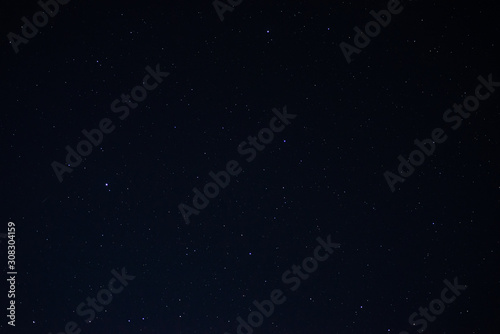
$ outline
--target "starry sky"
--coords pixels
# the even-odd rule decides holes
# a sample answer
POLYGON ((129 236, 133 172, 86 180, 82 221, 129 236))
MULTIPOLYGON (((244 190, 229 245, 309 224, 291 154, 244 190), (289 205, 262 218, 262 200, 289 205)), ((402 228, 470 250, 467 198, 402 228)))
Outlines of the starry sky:
POLYGON ((25 0, 2 3, 1 82, 3 106, 0 118, 2 181, 0 232, 3 267, 1 333, 262 334, 498 333, 500 324, 499 217, 500 69, 496 2, 399 1, 399 12, 360 49, 355 27, 364 32, 373 15, 394 5, 385 1, 218 1, 215 6, 211 0, 183 2, 139 1, 68 1, 25 43, 11 41, 9 33, 22 37, 23 16, 32 21, 41 4, 25 0), (7 325, 7 222, 16 224, 16 327, 7 325), (386 172, 400 178, 398 155, 407 163, 416 141, 426 139, 435 150, 392 190, 386 172), (466 287, 434 317, 418 315, 413 326, 408 319, 421 308, 431 308, 430 302, 454 295, 453 280, 466 287), (273 292, 283 296, 257 327, 249 326, 248 316, 257 310, 254 301, 272 300, 273 292), (469 116, 462 118, 453 106, 474 95, 481 82, 480 94, 490 93, 469 116), (112 301, 82 315, 77 309, 90 298, 108 299, 112 290, 112 301), (98 144, 79 145, 86 157, 65 159, 85 137, 83 130, 98 144), (318 265, 309 275, 293 271, 308 261, 318 265), (455 129, 443 118, 448 109, 462 123, 455 129), (211 198, 203 200, 205 186, 213 181, 218 172, 220 185, 208 189, 211 198), (429 138, 437 127, 447 136, 444 142, 429 138), (354 51, 347 58, 341 47, 342 42, 354 51), (301 283, 299 287, 283 277, 288 274, 301 283))

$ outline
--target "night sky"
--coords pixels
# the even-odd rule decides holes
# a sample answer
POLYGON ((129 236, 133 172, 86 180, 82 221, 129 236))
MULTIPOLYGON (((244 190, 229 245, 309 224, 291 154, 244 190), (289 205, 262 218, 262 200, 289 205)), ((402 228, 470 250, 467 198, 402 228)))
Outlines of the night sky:
POLYGON ((252 0, 156 1, 124 1, 32 0, 2 2, 0 18, 3 36, 0 44, 2 108, 0 115, 1 191, 0 245, 2 261, 0 333, 45 334, 175 334, 333 334, 500 333, 500 188, 499 169, 500 85, 498 9, 496 1, 458 2, 428 1, 256 1, 252 0), (9 295, 8 244, 15 239, 15 299, 9 295), (15 327, 7 323, 10 301, 15 300, 15 327), (33 15, 44 9, 51 13, 36 16, 39 27, 33 26, 33 15), (15 224, 15 237, 8 236, 9 221, 15 224))

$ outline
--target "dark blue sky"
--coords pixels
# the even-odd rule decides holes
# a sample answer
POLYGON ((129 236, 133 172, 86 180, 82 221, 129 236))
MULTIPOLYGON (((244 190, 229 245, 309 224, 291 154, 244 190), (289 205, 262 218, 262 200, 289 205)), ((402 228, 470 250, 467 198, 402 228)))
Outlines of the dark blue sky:
MULTIPOLYGON (((253 332, 257 333, 363 333, 435 333, 497 333, 500 319, 498 262, 499 242, 499 89, 478 80, 478 76, 500 83, 496 2, 488 1, 455 3, 400 1, 401 11, 347 61, 339 45, 344 42, 356 48, 355 26, 363 30, 373 15, 388 8, 388 1, 311 1, 272 2, 244 0, 220 19, 210 1, 168 3, 149 0, 138 2, 68 2, 16 53, 7 36, 10 32, 22 36, 22 17, 32 18, 41 8, 34 0, 2 4, 1 87, 4 108, 0 115, 2 166, 2 203, 0 233, 7 233, 8 221, 16 223, 16 327, 8 326, 6 316, 0 323, 0 333, 59 333, 72 320, 83 333, 192 333, 209 334, 238 333, 238 316, 245 320, 256 308, 253 302, 271 299, 272 291, 280 290, 286 298, 253 332), (417 147, 413 141, 429 139, 437 127, 447 136, 421 164, 392 192, 383 174, 389 171, 398 176, 399 154, 406 160, 417 147), (94 134, 97 145, 60 183, 51 165, 55 161, 68 168, 66 145, 77 152, 78 143, 86 139, 82 132, 113 127, 111 133, 94 134), (417 326, 410 326, 408 318, 434 301, 454 278, 468 287, 432 321, 419 314, 417 326), (193 205, 193 187, 201 191, 233 159, 241 169, 202 209, 193 205), (111 300, 90 324, 76 309, 89 298, 110 296, 106 292, 124 285, 116 275, 123 270, 134 276, 111 300), (318 265, 294 292, 282 275, 312 256, 318 265), (475 93, 481 83, 480 94, 490 93, 466 119, 452 108, 475 93), (325 262, 317 259, 328 250, 314 251, 326 236, 339 245, 325 262), (197 210, 187 225, 178 207, 181 202, 197 210), (288 125, 272 111, 285 108, 295 116, 288 125), (449 116, 460 117, 462 124, 456 129, 442 117, 451 108, 449 116), (254 150, 256 159, 248 160, 242 149, 254 150), (266 131, 285 123, 283 131, 266 131), (162 77, 152 72, 169 72, 162 77)), ((2 253, 7 274, 7 238, 0 238, 2 253)), ((5 311, 9 304, 6 282, 0 302, 5 311)))

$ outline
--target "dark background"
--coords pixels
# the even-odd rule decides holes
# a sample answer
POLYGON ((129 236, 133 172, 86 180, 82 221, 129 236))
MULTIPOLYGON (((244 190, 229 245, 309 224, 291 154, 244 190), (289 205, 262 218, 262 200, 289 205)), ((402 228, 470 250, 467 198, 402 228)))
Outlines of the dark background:
MULTIPOLYGON (((498 333, 500 324, 499 231, 499 89, 455 132, 441 120, 444 111, 474 92, 479 74, 500 82, 498 10, 496 1, 461 2, 403 1, 404 10, 348 64, 338 45, 343 41, 352 43, 355 25, 361 28, 371 19, 369 11, 387 9, 387 1, 244 1, 220 21, 210 1, 169 2, 159 1, 71 1, 15 55, 6 37, 9 32, 20 33, 21 18, 41 10, 35 1, 2 2, 0 22, 3 36, 0 42, 2 111, 0 115, 2 186, 0 233, 6 233, 9 220, 16 223, 16 328, 7 325, 5 314, 0 324, 0 333, 60 333, 68 321, 76 321, 85 333, 236 333, 236 316, 246 317, 253 308, 251 301, 267 299, 272 289, 283 289, 288 300, 254 333, 418 333, 408 323, 408 316, 439 296, 445 279, 469 286, 424 333, 498 333), (187 226, 177 208, 181 202, 191 205, 193 187, 201 188, 209 181, 208 172, 221 170, 232 158, 241 162, 243 171, 187 226), (387 170, 396 172, 398 154, 406 156, 415 148, 413 140, 428 138, 435 127, 443 127, 449 138, 392 194, 382 174, 387 170), (107 116, 118 127, 60 184, 49 164, 64 161, 66 144, 74 147, 83 137, 80 130, 94 128, 107 116), (318 237, 329 236, 342 247, 293 293, 281 281, 281 273, 311 255, 318 237), (123 268, 136 277, 90 325, 75 313, 76 306, 108 284, 113 269, 123 268), (110 103, 142 82, 146 67, 158 64, 171 74, 122 122, 110 110, 110 103), (273 109, 286 106, 289 113, 299 115, 249 164, 237 152, 238 144, 268 125, 273 109)), ((1 306, 7 315, 7 284, 3 278, 1 306)), ((7 268, 6 239, 0 243, 7 268)))

